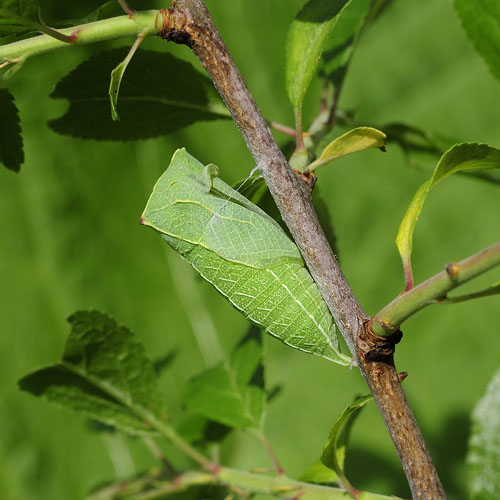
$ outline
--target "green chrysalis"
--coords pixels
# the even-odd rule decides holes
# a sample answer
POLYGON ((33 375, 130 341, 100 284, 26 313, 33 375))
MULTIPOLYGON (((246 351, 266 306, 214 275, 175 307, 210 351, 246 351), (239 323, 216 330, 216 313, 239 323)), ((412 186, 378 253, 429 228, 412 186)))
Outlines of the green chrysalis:
POLYGON ((145 208, 141 222, 159 231, 168 244, 184 258, 208 281, 251 321, 286 344, 306 352, 312 353, 343 365, 350 365, 351 359, 340 352, 332 317, 305 265, 298 249, 277 223, 262 210, 230 187, 217 176, 217 167, 213 164, 204 166, 181 148, 174 154, 170 166, 157 182, 145 208))

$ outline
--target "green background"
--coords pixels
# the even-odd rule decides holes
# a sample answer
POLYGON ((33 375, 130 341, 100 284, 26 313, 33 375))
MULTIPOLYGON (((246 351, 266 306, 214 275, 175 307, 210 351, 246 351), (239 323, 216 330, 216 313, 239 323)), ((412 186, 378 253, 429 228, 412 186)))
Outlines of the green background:
MULTIPOLYGON (((157 235, 137 223, 153 184, 167 166, 174 150, 183 146, 202 162, 218 164, 224 180, 233 182, 248 175, 254 164, 236 127, 231 121, 198 124, 168 137, 135 143, 84 141, 54 134, 44 123, 65 111, 67 104, 48 97, 58 80, 85 58, 101 49, 103 45, 62 50, 30 61, 8 85, 18 101, 24 133, 26 161, 20 174, 0 169, 0 255, 2 339, 0 346, 0 499, 79 499, 93 486, 109 479, 122 479, 155 464, 139 441, 91 431, 83 418, 19 392, 15 380, 36 367, 58 360, 68 329, 65 318, 76 309, 95 308, 110 314, 137 333, 153 359, 175 350, 174 363, 160 377, 174 421, 181 413, 179 398, 184 382, 207 365, 197 338, 209 336, 212 322, 225 352, 245 333, 246 321, 170 251, 157 235)), ((500 87, 471 46, 449 1, 396 2, 363 37, 347 78, 339 107, 357 110, 356 119, 366 125, 403 121, 465 141, 481 141, 500 148, 500 87)), ((470 412, 500 360, 497 296, 474 302, 426 309, 403 325, 404 338, 397 351, 397 369, 410 372, 404 386, 450 499, 466 499, 464 460, 470 412)), ((403 289, 403 273, 394 242, 397 228, 414 192, 431 170, 409 168, 399 148, 391 144, 386 154, 371 150, 319 169, 319 184, 337 233, 339 254, 344 271, 367 312, 373 314, 403 289)), ((346 403, 366 389, 358 373, 292 350, 266 337, 267 386, 283 385, 282 393, 269 405, 266 427, 271 442, 287 473, 296 478, 318 457, 331 424, 346 403)), ((266 118, 292 125, 292 113, 284 91, 284 41, 287 27, 303 2, 299 0, 234 0, 228 9, 228 1, 212 0, 207 3, 234 58, 266 118)), ((414 263, 416 282, 499 239, 499 187, 457 175, 431 192, 415 232, 414 263)), ((368 405, 354 427, 347 463, 348 474, 359 489, 410 496, 393 447, 374 405, 368 405)), ((236 432, 224 442, 220 460, 236 467, 253 468, 270 464, 255 438, 236 432)), ((169 51, 198 65, 187 49, 155 39, 145 42, 147 48, 169 51)), ((319 85, 314 83, 306 100, 306 120, 315 114, 319 85)), ((463 288, 464 292, 500 279, 496 271, 463 288)), ((47 11, 55 15, 62 6, 46 2, 47 11)), ((59 14, 76 17, 67 5, 59 14)))

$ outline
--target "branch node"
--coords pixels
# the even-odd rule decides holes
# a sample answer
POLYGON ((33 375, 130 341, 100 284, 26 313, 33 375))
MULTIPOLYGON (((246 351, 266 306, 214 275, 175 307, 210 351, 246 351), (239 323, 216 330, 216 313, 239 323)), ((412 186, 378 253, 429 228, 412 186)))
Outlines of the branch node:
POLYGON ((446 274, 447 273, 451 280, 455 281, 458 277, 459 271, 460 269, 457 263, 449 263, 445 265, 446 274))
POLYGON ((160 13, 162 17, 161 28, 158 30, 159 36, 167 41, 171 41, 177 44, 187 45, 188 47, 193 48, 193 42, 191 33, 187 28, 188 22, 190 21, 190 17, 188 13, 180 9, 176 8, 174 1, 171 8, 167 9, 160 9, 160 13))
POLYGON ((308 192, 307 194, 310 195, 312 192, 317 181, 317 176, 312 172, 302 172, 297 170, 293 170, 293 171, 296 176, 301 182, 302 185, 306 188, 308 192))
POLYGON ((385 337, 377 335, 372 331, 372 319, 364 321, 364 332, 358 337, 358 347, 366 361, 379 362, 385 361, 393 355, 395 351, 395 345, 401 341, 403 334, 399 328, 389 336, 385 337))

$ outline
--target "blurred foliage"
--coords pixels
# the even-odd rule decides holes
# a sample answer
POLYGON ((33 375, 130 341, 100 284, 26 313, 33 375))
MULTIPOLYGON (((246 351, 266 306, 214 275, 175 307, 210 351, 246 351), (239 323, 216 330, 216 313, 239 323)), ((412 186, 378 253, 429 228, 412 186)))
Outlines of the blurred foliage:
MULTIPOLYGON (((20 112, 24 133, 26 162, 20 175, 0 168, 0 227, 4 236, 0 263, 3 340, 0 349, 1 439, 0 498, 7 500, 81 499, 95 485, 137 473, 156 463, 138 440, 90 431, 82 417, 57 409, 18 391, 16 379, 59 356, 66 334, 65 318, 76 309, 97 308, 112 315, 135 331, 152 357, 178 353, 160 380, 173 420, 181 414, 181 394, 185 381, 207 367, 193 331, 192 305, 213 320, 224 351, 229 352, 246 331, 247 323, 208 284, 196 278, 196 292, 187 294, 173 284, 172 264, 186 274, 192 271, 178 259, 164 258, 168 250, 156 236, 138 225, 138 219, 153 185, 178 147, 185 146, 203 163, 217 163, 227 183, 245 177, 254 166, 236 126, 230 120, 196 124, 165 138, 134 143, 91 142, 59 135, 41 125, 65 112, 66 103, 48 98, 57 82, 86 58, 100 50, 125 45, 122 41, 52 53, 28 62, 9 84, 20 112)), ((423 0, 418 3, 394 2, 363 36, 344 83, 340 109, 356 110, 356 120, 365 124, 404 122, 444 136, 500 146, 500 87, 468 41, 450 1, 423 0)), ((404 339, 396 352, 397 367, 410 373, 404 385, 450 499, 466 499, 464 463, 469 414, 499 362, 500 340, 497 322, 498 300, 495 296, 458 305, 429 308, 404 324, 404 339)), ((409 168, 400 149, 389 146, 386 155, 370 150, 319 172, 318 184, 332 218, 344 270, 365 309, 373 314, 402 290, 404 281, 394 239, 400 221, 417 187, 427 179, 431 170, 409 168)), ((265 428, 286 472, 298 478, 318 457, 330 425, 351 395, 367 390, 359 374, 292 350, 271 339, 265 340, 267 386, 283 385, 281 395, 269 405, 265 428)), ((284 42, 289 24, 304 2, 300 0, 235 0, 229 10, 225 2, 211 0, 206 2, 248 85, 267 118, 290 125, 294 123, 284 87, 284 42)), ((499 239, 498 186, 459 176, 440 186, 429 200, 415 233, 413 263, 417 282, 442 269, 445 263, 464 257, 499 239)), ((374 405, 368 405, 350 436, 354 447, 346 461, 347 474, 356 487, 408 497, 409 493, 395 451, 374 405)), ((221 462, 250 469, 270 463, 254 437, 232 432, 221 445, 221 462)), ((42 0, 46 20, 85 16, 101 2, 62 3, 42 0)), ((145 41, 143 47, 170 52, 200 67, 188 50, 156 39, 145 41)), ((306 125, 316 113, 320 85, 314 81, 303 105, 306 125)), ((152 6, 138 0, 131 5, 140 9, 152 6)), ((480 281, 462 289, 470 292, 481 285, 480 281)), ((484 276, 485 287, 499 277, 484 276)))

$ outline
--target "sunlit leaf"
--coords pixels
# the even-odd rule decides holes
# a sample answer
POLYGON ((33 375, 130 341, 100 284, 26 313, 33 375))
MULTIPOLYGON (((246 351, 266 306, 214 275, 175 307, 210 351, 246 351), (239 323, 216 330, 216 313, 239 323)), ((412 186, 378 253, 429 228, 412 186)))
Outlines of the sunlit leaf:
POLYGON ((497 500, 500 496, 500 369, 494 375, 487 387, 485 392, 472 413, 472 422, 466 462, 469 470, 469 491, 471 500, 497 500))
POLYGON ((99 421, 133 434, 143 434, 153 431, 152 422, 166 422, 166 408, 158 388, 155 372, 152 365, 145 355, 142 345, 137 342, 130 331, 107 316, 98 312, 81 312, 74 313, 68 320, 71 325, 71 332, 67 340, 61 362, 35 371, 19 381, 20 388, 69 409, 82 412, 99 421))
POLYGON ((455 7, 461 20, 463 26, 467 34, 472 41, 477 51, 482 57, 495 77, 500 80, 500 2, 489 0, 455 0, 455 7))
POLYGON ((186 387, 183 396, 183 401, 189 411, 198 413, 207 418, 228 426, 241 429, 252 428, 259 429, 262 424, 266 395, 263 388, 262 367, 261 363, 262 349, 259 330, 254 329, 252 334, 246 336, 233 353, 230 360, 206 371, 191 380, 186 387))
POLYGON ((19 171, 21 165, 24 161, 23 143, 21 133, 20 121, 17 108, 14 102, 14 98, 10 92, 6 89, 0 89, 0 163, 4 164, 9 169, 15 171, 19 171))
POLYGON ((338 18, 339 13, 349 0, 309 0, 297 15, 290 26, 287 36, 286 49, 286 87, 289 100, 296 111, 301 109, 303 98, 311 81, 324 48, 327 39, 338 18))
POLYGON ((374 128, 368 127, 360 127, 346 133, 335 139, 324 149, 319 158, 308 166, 309 173, 318 167, 344 156, 371 148, 376 148, 384 150, 386 135, 382 132, 374 128))
POLYGON ((403 262, 406 280, 406 289, 413 287, 413 278, 411 266, 411 254, 414 229, 424 203, 430 190, 442 180, 456 172, 485 169, 500 168, 500 150, 494 148, 484 144, 472 143, 466 143, 453 146, 441 158, 436 166, 432 175, 417 191, 400 225, 396 239, 396 243, 403 262))
POLYGON ((113 123, 109 111, 109 73, 127 56, 128 48, 120 48, 99 53, 83 63, 58 83, 52 95, 55 98, 64 98, 70 100, 70 107, 63 116, 48 123, 57 133, 90 139, 129 140, 150 138, 171 133, 198 121, 202 121, 229 118, 229 113, 223 104, 211 81, 193 68, 191 64, 176 58, 168 53, 145 50, 138 50, 121 83, 120 90, 120 121, 113 123))

